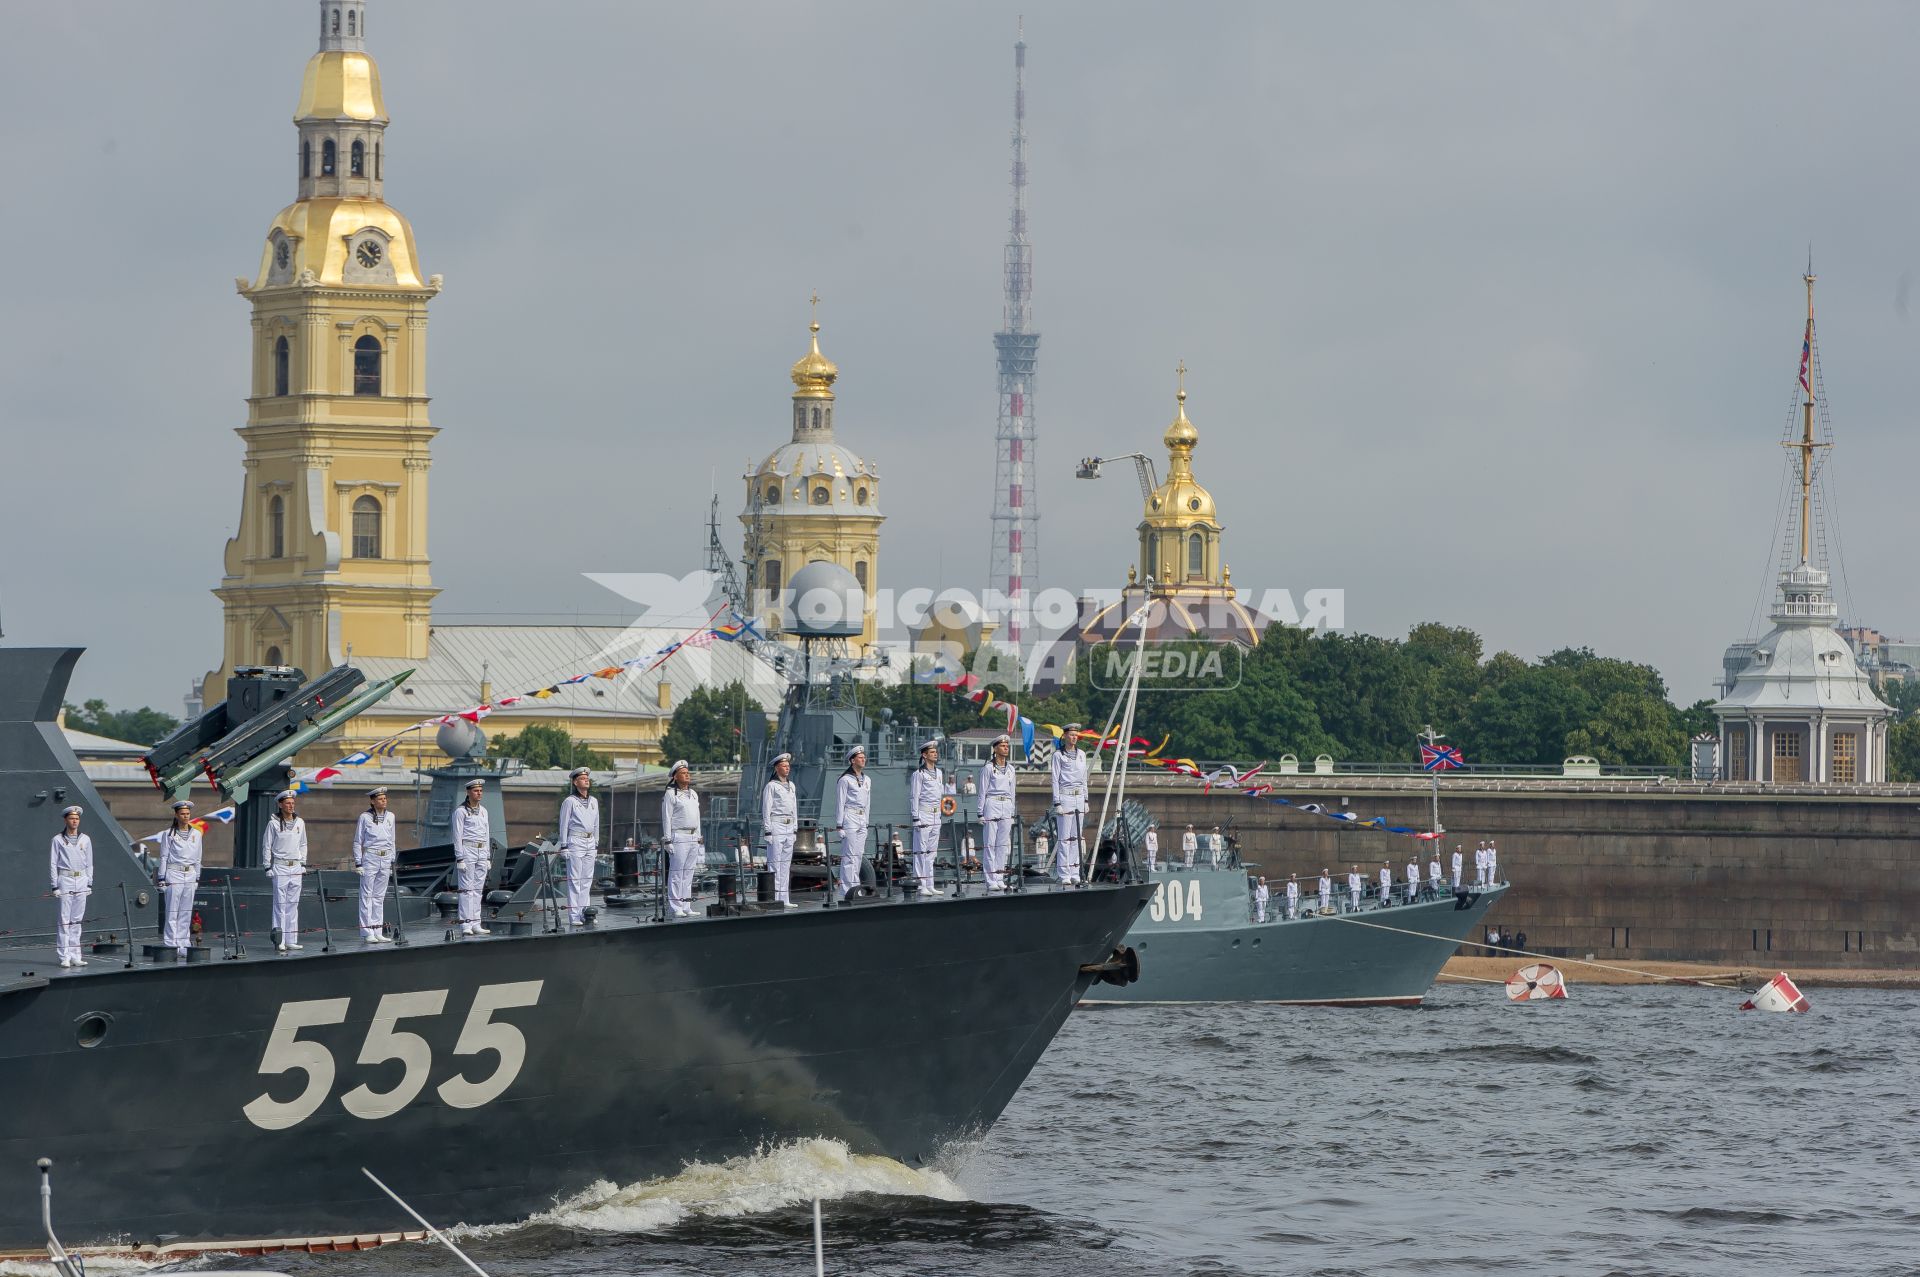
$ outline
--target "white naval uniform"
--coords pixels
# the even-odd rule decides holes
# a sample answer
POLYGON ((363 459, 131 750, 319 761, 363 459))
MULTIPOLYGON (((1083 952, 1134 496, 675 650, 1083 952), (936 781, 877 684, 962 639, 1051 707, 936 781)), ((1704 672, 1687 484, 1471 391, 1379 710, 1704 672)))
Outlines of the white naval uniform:
POLYGON ((1463 854, 1457 849, 1451 854, 1451 880, 1453 889, 1457 892, 1461 886, 1463 867, 1463 854))
POLYGON ((771 778, 763 788, 761 815, 765 841, 766 864, 773 875, 773 892, 776 903, 789 902, 789 879, 798 826, 796 789, 792 781, 771 778))
POLYGON ((458 917, 462 934, 477 934, 483 925, 482 894, 491 863, 490 817, 484 804, 469 805, 463 802, 454 808, 450 823, 455 852, 458 917))
POLYGON ((1485 885, 1487 874, 1487 851, 1483 843, 1475 849, 1475 868, 1476 872, 1475 883, 1476 887, 1485 885))
POLYGON ((1490 843, 1487 850, 1487 879, 1488 885, 1494 885, 1498 883, 1497 855, 1497 847, 1490 843))
POLYGON ((1428 864, 1428 881, 1430 893, 1437 898, 1442 893, 1442 867, 1437 852, 1428 864))
POLYGON ((194 898, 202 867, 203 841, 201 831, 190 824, 183 831, 170 827, 158 836, 158 879, 164 892, 164 927, 161 943, 175 949, 180 957, 187 957, 191 944, 191 929, 194 898))
POLYGON ((1267 919, 1267 910, 1270 897, 1270 888, 1263 883, 1256 886, 1253 895, 1256 923, 1265 923, 1267 919))
POLYGON ((1191 829, 1182 834, 1181 845, 1184 861, 1184 867, 1189 869, 1193 868, 1198 845, 1197 836, 1191 829))
POLYGON ((669 860, 667 902, 669 914, 675 917, 691 916, 693 912, 692 900, 694 881, 704 849, 698 793, 690 787, 682 790, 670 784, 663 794, 661 823, 663 831, 669 840, 669 860))
POLYGON ((1318 907, 1320 912, 1326 912, 1331 908, 1332 890, 1332 879, 1324 873, 1318 880, 1318 907))
POLYGON ((981 822, 983 847, 983 873, 989 891, 1005 890, 1005 875, 1010 861, 1011 831, 1015 813, 1015 792, 1016 774, 1011 762, 1001 767, 988 760, 980 769, 978 785, 978 815, 981 822))
POLYGON ((1379 903, 1383 907, 1390 903, 1392 876, 1389 867, 1383 866, 1379 872, 1379 903))
POLYGON ((1150 873, 1157 870, 1157 860, 1159 848, 1157 829, 1150 827, 1145 834, 1144 843, 1147 860, 1147 867, 1150 873))
POLYGON ((841 850, 839 862, 839 897, 843 899, 860 886, 862 863, 865 855, 870 807, 871 781, 864 773, 858 776, 846 771, 839 779, 836 788, 836 824, 841 836, 841 850))
POLYGON ((920 892, 931 894, 935 891, 935 860, 941 832, 941 801, 944 791, 943 777, 939 767, 918 766, 909 776, 909 816, 912 823, 912 871, 920 892))
POLYGON ((1362 875, 1356 871, 1350 871, 1347 880, 1352 907, 1355 910, 1359 909, 1362 897, 1362 875))
POLYGON ((84 962, 81 947, 82 932, 86 906, 92 888, 94 873, 93 849, 89 836, 83 832, 68 836, 63 830, 52 838, 50 861, 52 889, 58 903, 58 923, 55 937, 57 958, 64 966, 84 962))
POLYGON ((300 898, 307 864, 308 846, 304 820, 296 814, 290 821, 284 821, 277 813, 268 820, 263 834, 261 856, 273 885, 272 896, 271 926, 279 932, 279 948, 284 949, 299 947, 300 898))
POLYGON ((1300 892, 1297 880, 1290 879, 1286 886, 1286 915, 1290 920, 1298 917, 1298 905, 1300 892))
POLYGON ((1217 831, 1213 831, 1209 836, 1209 845, 1211 866, 1216 869, 1220 867, 1223 858, 1225 845, 1224 836, 1217 831))
POLYGON ((1417 861, 1409 861, 1407 865, 1406 892, 1406 903, 1413 903, 1419 894, 1420 884, 1420 873, 1417 861))
POLYGON ((1079 883, 1083 855, 1082 842, 1084 815, 1088 807, 1087 790, 1088 763, 1086 755, 1076 747, 1068 748, 1063 743, 1051 759, 1052 797, 1056 812, 1057 847, 1055 876, 1062 884, 1079 883))
MULTIPOLYGON (((393 869, 396 851, 395 822, 391 810, 377 814, 370 809, 359 814, 352 844, 353 861, 360 874, 358 908, 359 931, 363 941, 383 936, 385 895, 393 869)), ((459 858, 456 839, 456 864, 459 858)))

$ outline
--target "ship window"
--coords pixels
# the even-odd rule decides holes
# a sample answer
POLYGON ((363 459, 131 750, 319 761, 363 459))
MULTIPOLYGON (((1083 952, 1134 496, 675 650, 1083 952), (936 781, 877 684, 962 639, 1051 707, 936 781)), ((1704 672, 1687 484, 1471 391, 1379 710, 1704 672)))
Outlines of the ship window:
POLYGON ((1203 576, 1205 571, 1205 543, 1203 535, 1195 531, 1188 539, 1188 561, 1187 570, 1189 577, 1203 576))
POLYGON ((374 496, 364 495, 354 501, 352 509, 352 556, 356 558, 377 559, 381 557, 382 512, 380 503, 374 496))
POLYGON ((369 334, 357 340, 354 346, 353 369, 353 395, 377 396, 381 394, 382 352, 379 340, 369 334))
POLYGON ((300 151, 300 177, 304 179, 311 177, 311 142, 302 140, 300 151))
POLYGON ((328 139, 323 142, 322 148, 321 169, 322 176, 331 176, 335 174, 336 160, 336 148, 334 140, 328 139))
POLYGON ((290 346, 288 340, 284 335, 276 339, 273 350, 273 379, 275 396, 285 396, 289 393, 290 371, 290 346))
POLYGON ((351 145, 350 154, 350 175, 357 178, 365 176, 365 161, 364 145, 362 141, 356 139, 351 145))
POLYGON ((270 499, 268 511, 269 539, 269 557, 279 559, 285 557, 285 502, 283 497, 277 494, 270 499))

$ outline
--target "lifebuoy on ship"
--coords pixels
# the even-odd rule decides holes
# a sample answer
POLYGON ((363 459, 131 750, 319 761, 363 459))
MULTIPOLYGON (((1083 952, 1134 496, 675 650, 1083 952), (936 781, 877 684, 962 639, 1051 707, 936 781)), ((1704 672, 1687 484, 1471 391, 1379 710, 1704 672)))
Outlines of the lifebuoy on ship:
POLYGON ((957 811, 958 805, 956 799, 951 795, 946 795, 941 798, 940 807, 941 814, 945 816, 951 816, 957 811))

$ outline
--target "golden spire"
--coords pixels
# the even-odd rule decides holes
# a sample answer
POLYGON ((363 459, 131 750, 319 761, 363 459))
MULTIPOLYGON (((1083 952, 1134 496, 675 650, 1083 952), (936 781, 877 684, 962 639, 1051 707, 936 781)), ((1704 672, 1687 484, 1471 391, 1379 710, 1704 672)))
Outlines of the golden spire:
POLYGON ((1197 431, 1186 415, 1184 405, 1187 397, 1184 387, 1184 375, 1187 370, 1182 359, 1176 369, 1178 378, 1177 401, 1178 406, 1176 418, 1163 436, 1163 441, 1170 453, 1169 481, 1179 475, 1190 475, 1191 453, 1197 441, 1197 431))
POLYGON ((794 398, 832 399, 834 395, 831 388, 838 375, 838 368, 820 352, 818 335, 821 329, 817 316, 818 295, 816 291, 810 298, 813 314, 809 327, 812 336, 810 352, 792 366, 791 377, 796 389, 794 398))

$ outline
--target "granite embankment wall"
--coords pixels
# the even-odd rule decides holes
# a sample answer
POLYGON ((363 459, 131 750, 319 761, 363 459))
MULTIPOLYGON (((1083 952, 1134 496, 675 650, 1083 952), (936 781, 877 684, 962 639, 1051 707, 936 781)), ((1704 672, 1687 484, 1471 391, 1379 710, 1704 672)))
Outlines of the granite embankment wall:
MULTIPOLYGON (((1504 930, 1525 930, 1530 949, 1607 961, 1668 960, 1757 965, 1920 969, 1920 790, 1873 792, 1681 786, 1625 781, 1490 781, 1461 776, 1444 782, 1445 852, 1460 844, 1468 855, 1483 838, 1499 842, 1501 871, 1514 885, 1491 919, 1504 930)), ((1189 821, 1204 831, 1218 824, 1238 837, 1243 858, 1279 882, 1292 872, 1316 878, 1323 865, 1339 876, 1355 862, 1371 876, 1387 860, 1400 878, 1410 853, 1425 859, 1431 844, 1363 829, 1231 793, 1204 793, 1190 780, 1136 776, 1128 792, 1148 805, 1162 825, 1162 852, 1171 854, 1189 821)), ((1281 791, 1291 797, 1423 829, 1429 820, 1428 788, 1420 777, 1287 777, 1281 791)), ((365 805, 359 786, 312 792, 301 799, 317 861, 346 863, 353 819, 365 805)), ((523 777, 504 786, 509 842, 516 845, 553 826, 564 778, 523 777)), ((162 828, 168 814, 151 786, 143 780, 95 781, 117 819, 135 836, 162 828)), ((1024 816, 1042 815, 1048 802, 1043 777, 1027 777, 1020 792, 1024 816)), ((412 831, 414 793, 400 781, 391 795, 404 840, 412 831)), ((629 790, 612 796, 614 829, 623 836, 632 825, 637 795, 629 790)), ((643 823, 657 819, 657 792, 637 797, 643 823)), ((230 843, 219 834, 208 841, 212 858, 224 861, 230 843)), ((731 794, 731 779, 714 776, 707 784, 731 794)))

